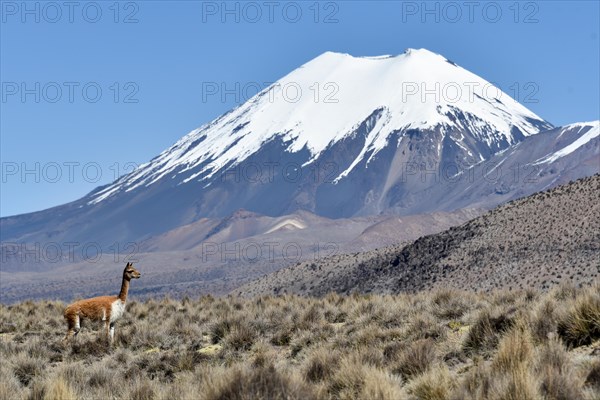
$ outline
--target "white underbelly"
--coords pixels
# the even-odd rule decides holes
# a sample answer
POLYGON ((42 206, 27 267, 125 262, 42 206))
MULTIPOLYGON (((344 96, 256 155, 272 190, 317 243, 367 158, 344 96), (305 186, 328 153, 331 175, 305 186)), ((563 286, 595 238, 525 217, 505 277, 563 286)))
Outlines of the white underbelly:
POLYGON ((120 300, 116 300, 116 301, 112 303, 111 308, 110 323, 114 322, 120 318, 121 318, 124 313, 125 309, 125 303, 120 300))

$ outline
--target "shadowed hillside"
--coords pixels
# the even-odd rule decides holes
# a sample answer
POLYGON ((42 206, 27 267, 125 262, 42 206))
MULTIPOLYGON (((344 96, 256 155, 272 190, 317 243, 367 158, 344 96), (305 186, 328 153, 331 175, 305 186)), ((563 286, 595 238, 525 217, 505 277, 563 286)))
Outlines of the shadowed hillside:
POLYGON ((62 252, 64 259, 59 262, 44 262, 44 252, 40 250, 42 257, 36 262, 30 250, 36 247, 16 244, 0 244, 0 302, 16 302, 31 299, 58 299, 67 301, 80 296, 104 295, 118 290, 122 261, 133 261, 145 277, 132 289, 138 297, 148 298, 168 295, 172 297, 195 296, 199 294, 225 295, 234 289, 259 277, 303 260, 315 260, 329 255, 368 250, 386 245, 410 242, 421 236, 441 231, 469 220, 482 213, 478 210, 462 210, 455 212, 402 217, 394 216, 381 216, 334 220, 319 217, 305 212, 278 218, 273 218, 241 212, 223 220, 203 220, 173 231, 159 238, 127 248, 141 251, 119 256, 108 249, 96 260, 71 260, 69 256, 78 252, 62 252))
POLYGON ((438 234, 422 237, 406 247, 395 246, 373 251, 333 257, 317 262, 305 262, 276 272, 244 286, 233 293, 241 295, 251 295, 273 293, 292 293, 323 295, 329 292, 394 293, 423 290, 440 287, 448 287, 480 291, 486 291, 500 288, 507 289, 530 288, 547 289, 565 281, 579 286, 588 284, 600 276, 600 205, 598 201, 600 190, 600 174, 574 182, 509 203, 471 221, 438 234))

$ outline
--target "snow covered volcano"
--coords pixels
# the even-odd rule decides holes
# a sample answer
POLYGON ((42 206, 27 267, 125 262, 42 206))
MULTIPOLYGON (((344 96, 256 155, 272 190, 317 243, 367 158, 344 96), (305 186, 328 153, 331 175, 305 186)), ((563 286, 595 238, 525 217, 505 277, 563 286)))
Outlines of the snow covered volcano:
POLYGON ((54 239, 87 238, 102 242, 141 240, 205 217, 224 217, 240 209, 277 217, 302 209, 333 218, 380 214, 389 210, 401 213, 406 195, 430 186, 442 172, 447 173, 476 164, 540 131, 552 128, 550 124, 521 105, 492 84, 439 55, 423 49, 411 49, 398 56, 363 57, 327 52, 296 69, 240 106, 190 133, 156 157, 133 172, 75 202, 37 213, 2 219, 3 237, 16 239, 42 239, 51 231, 54 239), (422 179, 405 179, 409 176, 422 175, 422 179))
POLYGON ((551 126, 492 84, 439 55, 424 49, 410 49, 401 55, 377 57, 354 57, 347 54, 327 52, 298 68, 234 110, 188 134, 149 163, 141 166, 137 171, 94 195, 90 202, 99 202, 123 190, 128 191, 153 184, 175 172, 178 184, 199 181, 209 182, 218 172, 239 164, 258 152, 268 143, 279 140, 283 145, 281 151, 292 153, 304 152, 302 167, 315 162, 329 149, 341 142, 356 137, 361 142, 359 152, 329 174, 337 183, 363 162, 367 168, 369 162, 391 143, 398 145, 403 137, 407 142, 416 131, 435 131, 435 158, 441 159, 450 145, 460 148, 458 160, 470 162, 480 161, 516 142, 551 126))

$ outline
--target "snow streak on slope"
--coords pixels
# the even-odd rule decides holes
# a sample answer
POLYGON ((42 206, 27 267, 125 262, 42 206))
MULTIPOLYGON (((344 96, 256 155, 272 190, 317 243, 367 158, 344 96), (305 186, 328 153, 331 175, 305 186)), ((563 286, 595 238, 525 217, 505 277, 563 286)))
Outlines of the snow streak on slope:
POLYGON ((191 132, 153 160, 95 194, 90 203, 97 203, 123 190, 128 191, 151 184, 175 172, 188 174, 183 181, 208 180, 222 168, 236 165, 259 150, 266 143, 277 138, 285 142, 290 153, 306 149, 312 155, 307 164, 334 143, 352 134, 360 124, 377 110, 382 110, 381 116, 369 131, 362 151, 351 167, 337 178, 341 179, 369 153, 371 157, 386 146, 391 135, 405 130, 441 127, 444 132, 469 130, 478 140, 490 146, 499 142, 516 143, 512 130, 517 129, 525 136, 537 133, 544 121, 488 82, 438 55, 423 49, 411 50, 399 56, 371 57, 355 57, 345 54, 327 52, 298 68, 239 107, 198 129, 191 132))
POLYGON ((536 161, 533 165, 537 165, 545 163, 551 163, 573 152, 593 139, 600 136, 600 121, 594 121, 592 122, 572 124, 564 126, 563 131, 574 129, 583 130, 581 129, 590 128, 581 137, 569 145, 556 152, 536 161))

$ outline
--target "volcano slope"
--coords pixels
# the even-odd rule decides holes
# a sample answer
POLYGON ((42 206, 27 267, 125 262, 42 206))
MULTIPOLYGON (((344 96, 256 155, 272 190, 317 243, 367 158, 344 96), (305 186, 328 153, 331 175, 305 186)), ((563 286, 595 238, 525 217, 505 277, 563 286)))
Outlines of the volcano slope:
POLYGON ((232 293, 243 296, 290 293, 321 296, 329 292, 348 293, 391 293, 410 292, 440 288, 457 288, 475 291, 533 288, 545 290, 565 282, 577 285, 589 284, 600 277, 600 206, 597 199, 600 188, 600 175, 595 175, 508 203, 466 223, 437 234, 425 236, 404 247, 392 246, 367 252, 336 256, 316 262, 304 262, 268 275, 237 289, 232 293))

